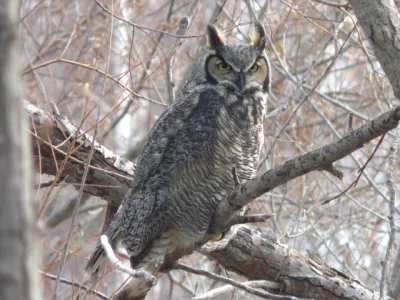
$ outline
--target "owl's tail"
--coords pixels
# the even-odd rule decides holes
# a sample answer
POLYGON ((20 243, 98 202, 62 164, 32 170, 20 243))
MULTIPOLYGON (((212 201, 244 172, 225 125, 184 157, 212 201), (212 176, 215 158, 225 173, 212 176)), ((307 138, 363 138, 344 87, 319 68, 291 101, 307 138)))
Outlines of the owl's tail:
POLYGON ((89 259, 88 263, 87 264, 85 270, 84 278, 90 279, 97 280, 100 276, 103 273, 107 257, 105 252, 102 246, 99 242, 95 250, 89 259))
MULTIPOLYGON (((86 266, 85 270, 84 279, 97 280, 104 271, 105 264, 107 259, 107 256, 104 249, 99 241, 86 266)), ((111 245, 113 249, 120 239, 120 233, 122 222, 122 210, 120 209, 117 213, 107 229, 104 233, 108 238, 111 245)))

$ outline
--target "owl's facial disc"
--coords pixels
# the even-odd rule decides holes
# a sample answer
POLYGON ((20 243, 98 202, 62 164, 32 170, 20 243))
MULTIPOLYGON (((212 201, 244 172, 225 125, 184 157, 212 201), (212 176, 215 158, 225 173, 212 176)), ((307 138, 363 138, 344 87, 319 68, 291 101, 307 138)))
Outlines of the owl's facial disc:
POLYGON ((230 64, 217 55, 215 55, 208 58, 206 65, 207 77, 210 82, 215 84, 219 83, 229 87, 239 92, 244 92, 247 90, 263 90, 263 84, 268 74, 268 64, 263 56, 258 57, 253 64, 250 64, 243 69, 240 69, 230 64))

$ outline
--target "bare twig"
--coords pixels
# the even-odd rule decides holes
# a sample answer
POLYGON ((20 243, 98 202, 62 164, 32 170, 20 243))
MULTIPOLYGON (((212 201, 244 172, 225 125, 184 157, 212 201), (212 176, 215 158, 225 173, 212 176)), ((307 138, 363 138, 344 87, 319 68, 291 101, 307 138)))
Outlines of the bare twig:
MULTIPOLYGON (((146 30, 160 33, 166 35, 176 38, 196 38, 205 36, 203 35, 193 35, 187 36, 175 34, 173 34, 160 30, 136 24, 127 20, 120 16, 114 14, 114 18, 115 16, 115 18, 128 24, 132 26, 136 27, 144 32, 146 31, 146 30)), ((112 12, 105 7, 99 0, 95 0, 96 3, 106 12, 110 14, 113 14, 112 12)))
MULTIPOLYGON (((73 213, 76 204, 77 198, 73 197, 74 198, 70 199, 63 205, 48 217, 45 219, 44 224, 48 227, 53 228, 57 226, 57 225, 71 217, 73 213)), ((86 194, 84 194, 81 200, 81 205, 87 201, 90 197, 92 195, 86 194)))
POLYGON ((313 0, 315 1, 322 4, 333 7, 338 8, 344 8, 349 6, 351 4, 347 3, 342 3, 344 4, 339 3, 335 3, 330 1, 324 0, 313 0))
POLYGON ((257 21, 257 15, 255 13, 254 9, 250 0, 246 0, 244 1, 248 10, 250 14, 251 21, 253 22, 257 21))
MULTIPOLYGON (((182 39, 178 39, 175 43, 171 50, 167 59, 166 66, 167 87, 169 98, 169 103, 171 104, 176 101, 175 100, 175 96, 174 87, 175 85, 173 81, 173 74, 172 72, 173 68, 174 56, 175 52, 177 49, 182 43, 182 39)), ((177 31, 177 35, 182 35, 182 33, 186 32, 190 24, 188 19, 189 18, 185 17, 181 19, 179 23, 179 27, 177 31)), ((197 2, 198 4, 198 1, 194 1, 197 2)))
POLYGON ((348 125, 348 132, 351 132, 353 129, 353 124, 354 114, 352 113, 349 114, 348 125))
POLYGON ((358 171, 359 175, 357 177, 344 191, 337 195, 321 202, 321 205, 324 205, 332 201, 333 200, 338 198, 349 191, 352 187, 356 187, 357 184, 363 173, 365 169, 376 153, 379 148, 379 147, 383 141, 386 134, 383 134, 377 144, 374 150, 360 170, 358 171))
POLYGON ((56 281, 53 293, 53 299, 57 299, 57 291, 65 264, 68 251, 72 234, 75 227, 75 222, 79 206, 83 195, 86 179, 89 171, 90 165, 91 160, 95 151, 95 140, 97 132, 97 126, 96 126, 92 141, 91 149, 90 150, 84 170, 78 194, 77 200, 75 204, 74 210, 72 214, 71 223, 67 237, 67 241, 65 244, 63 254, 61 260, 60 270, 56 281))
MULTIPOLYGON (((60 269, 55 285, 53 293, 53 299, 57 299, 57 291, 62 273, 65 265, 71 239, 73 231, 75 227, 75 222, 77 215, 78 210, 84 193, 84 188, 89 171, 90 167, 91 161, 95 152, 96 139, 98 130, 98 126, 100 118, 100 113, 102 101, 100 101, 97 107, 97 113, 93 136, 91 140, 91 146, 84 169, 84 173, 83 173, 77 199, 75 205, 73 212, 72 211, 71 224, 68 233, 63 254, 61 260, 61 264, 60 269)), ((94 69, 97 69, 97 64, 99 60, 99 56, 97 56, 95 62, 94 69)), ((105 73, 108 74, 108 70, 110 55, 107 61, 106 69, 105 73)), ((92 74, 91 84, 93 85, 94 75, 95 71, 92 74)), ((112 37, 112 32, 110 35, 110 42, 112 37)), ((111 23, 111 29, 113 22, 113 17, 111 23)), ((65 53, 63 52, 60 57, 65 53)), ((71 34, 71 40, 73 34, 71 34)), ((104 81, 107 79, 104 77, 104 81)), ((66 46, 68 47, 69 42, 66 46)), ((75 135, 74 139, 77 137, 75 135)), ((113 0, 112 3, 113 6, 113 0)))
MULTIPOLYGON (((72 286, 76 287, 85 291, 89 293, 89 294, 93 294, 100 298, 101 299, 109 299, 107 296, 102 293, 92 289, 86 286, 81 284, 64 278, 60 278, 60 282, 72 286)), ((47 278, 54 280, 58 279, 57 278, 57 276, 41 271, 39 271, 39 273, 47 278)))
MULTIPOLYGON (((312 88, 308 93, 304 95, 301 101, 297 104, 290 117, 286 120, 285 124, 281 127, 279 131, 276 135, 273 143, 270 147, 260 166, 268 159, 274 149, 276 140, 280 137, 281 134, 286 128, 290 123, 302 105, 308 100, 311 95, 321 83, 325 79, 329 73, 336 60, 339 56, 347 42, 348 39, 351 35, 355 28, 355 26, 352 31, 348 34, 340 49, 335 55, 333 59, 324 72, 319 78, 312 88)), ((321 50, 316 59, 315 58, 310 66, 303 76, 302 80, 297 82, 297 86, 292 93, 293 94, 300 88, 304 85, 307 78, 317 62, 317 58, 324 53, 326 47, 330 44, 333 39, 331 36, 325 44, 325 48, 321 50)), ((292 75, 289 76, 292 77, 292 75)))
POLYGON ((134 96, 138 98, 147 100, 147 101, 163 106, 167 106, 163 103, 161 103, 146 97, 140 95, 132 90, 122 83, 117 79, 110 75, 106 72, 99 70, 99 69, 87 64, 83 64, 75 61, 64 59, 60 57, 55 59, 54 59, 32 67, 23 71, 22 73, 23 75, 34 71, 41 68, 57 63, 63 63, 81 67, 89 69, 94 71, 106 77, 111 80, 117 84, 122 88, 130 93, 134 96))
POLYGON ((34 10, 42 4, 45 0, 42 0, 40 1, 29 11, 20 19, 20 22, 23 22, 34 10))

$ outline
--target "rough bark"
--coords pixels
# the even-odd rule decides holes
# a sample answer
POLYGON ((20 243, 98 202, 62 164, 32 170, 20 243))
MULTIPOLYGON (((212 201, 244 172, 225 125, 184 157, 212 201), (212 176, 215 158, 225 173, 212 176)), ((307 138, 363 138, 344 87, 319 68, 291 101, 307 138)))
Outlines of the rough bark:
MULTIPOLYGON (((58 180, 73 184, 78 188, 84 169, 84 162, 89 154, 91 145, 90 141, 92 138, 74 125, 64 117, 59 115, 57 112, 47 113, 30 104, 25 101, 25 109, 29 113, 31 120, 31 132, 34 138, 32 142, 32 146, 33 160, 36 167, 41 173, 53 175, 59 175, 58 180), (68 163, 63 163, 68 155, 68 163)), ((108 202, 112 207, 118 207, 123 197, 127 194, 134 170, 134 164, 126 159, 113 153, 104 147, 96 143, 96 148, 92 159, 90 168, 84 189, 85 192, 102 198, 108 202)))
MULTIPOLYGON (((253 279, 263 279, 270 280, 281 271, 283 276, 276 279, 284 283, 286 293, 301 297, 315 297, 321 299, 348 299, 352 296, 356 299, 375 299, 376 292, 370 291, 360 283, 322 264, 317 263, 308 257, 279 245, 270 238, 254 230, 242 229, 228 239, 227 243, 225 238, 221 243, 214 244, 212 250, 207 250, 208 255, 215 258, 223 265, 253 279), (250 246, 264 255, 264 271, 256 267, 261 263, 250 246), (267 263, 275 266, 272 275, 268 272, 267 263), (289 266, 282 263, 290 260, 289 266)), ((312 171, 327 170, 338 176, 340 172, 333 169, 332 163, 360 148, 364 144, 396 127, 400 119, 400 106, 367 123, 358 129, 348 133, 345 137, 323 147, 294 158, 282 164, 271 169, 262 175, 239 185, 232 195, 237 195, 241 205, 263 193, 304 174, 312 171)), ((119 182, 121 189, 128 190, 130 174, 128 170, 133 171, 133 165, 128 163, 114 164, 112 162, 125 160, 112 154, 102 146, 97 145, 96 153, 97 159, 92 161, 92 168, 98 172, 104 172, 108 176, 92 176, 92 184, 99 186, 108 186, 117 179, 109 174, 119 174, 116 178, 127 178, 119 182), (104 168, 111 168, 112 172, 108 173, 100 170, 104 168), (111 183, 106 181, 110 178, 111 183)), ((77 130, 69 126, 69 131, 58 122, 51 122, 53 133, 46 136, 57 139, 49 142, 38 141, 39 134, 34 136, 39 144, 42 156, 53 153, 50 146, 63 143, 62 137, 73 137, 77 130)), ((94 194, 114 204, 120 203, 125 195, 121 193, 111 195, 98 188, 92 189, 87 188, 94 194)), ((89 151, 90 143, 85 144, 84 140, 90 138, 81 132, 77 141, 81 145, 74 153, 74 157, 79 157, 83 160, 89 151)), ((74 164, 71 168, 64 168, 61 176, 72 182, 78 181, 75 169, 83 166, 70 159, 67 164, 74 164)), ((31 105, 25 105, 37 130, 42 128, 44 124, 37 121, 41 118, 37 118, 45 113, 31 105)), ((56 166, 40 169, 49 175, 56 175, 56 166)), ((50 156, 47 162, 55 164, 55 160, 50 156)), ((64 155, 60 153, 59 161, 63 161, 64 155)), ((63 117, 58 116, 59 119, 66 121, 63 117)))
POLYGON ((30 164, 28 142, 28 135, 26 129, 27 118, 22 108, 21 102, 18 96, 19 84, 17 65, 19 60, 18 33, 16 26, 18 18, 18 1, 11 1, 1 0, 0 5, 0 105, 0 189, 2 196, 0 215, 0 299, 39 299, 39 277, 37 272, 39 264, 38 237, 35 229, 30 190, 30 164))
MULTIPOLYGON (((269 280, 281 283, 280 293, 310 299, 327 299, 331 300, 342 299, 379 299, 379 291, 372 291, 361 283, 321 263, 317 262, 311 258, 278 242, 272 238, 254 229, 241 225, 232 228, 221 241, 208 243, 202 247, 201 252, 205 254, 210 258, 215 260, 226 268, 234 271, 252 280, 269 280)), ((383 299, 391 299, 387 297, 383 299)))

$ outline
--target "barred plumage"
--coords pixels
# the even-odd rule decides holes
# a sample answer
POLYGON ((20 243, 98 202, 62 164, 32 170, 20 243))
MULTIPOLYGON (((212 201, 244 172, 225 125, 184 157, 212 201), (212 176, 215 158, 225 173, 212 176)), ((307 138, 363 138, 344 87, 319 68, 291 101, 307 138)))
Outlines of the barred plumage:
MULTIPOLYGON (((214 26, 207 27, 210 46, 198 59, 183 88, 179 98, 159 119, 150 134, 147 142, 138 160, 130 194, 106 232, 115 247, 122 247, 131 258, 132 267, 144 267, 151 261, 160 265, 169 257, 178 258, 193 251, 198 244, 205 241, 207 231, 217 205, 236 185, 232 172, 234 168, 240 181, 251 178, 257 169, 260 150, 263 140, 263 120, 266 109, 266 99, 270 84, 270 66, 264 51, 265 45, 265 32, 261 25, 257 23, 254 45, 227 45, 214 26)), ((88 269, 93 269, 102 255, 102 249, 98 247, 89 262, 88 269)))

